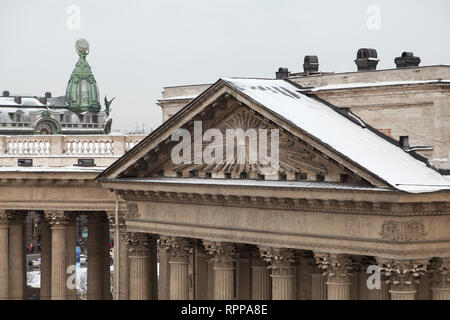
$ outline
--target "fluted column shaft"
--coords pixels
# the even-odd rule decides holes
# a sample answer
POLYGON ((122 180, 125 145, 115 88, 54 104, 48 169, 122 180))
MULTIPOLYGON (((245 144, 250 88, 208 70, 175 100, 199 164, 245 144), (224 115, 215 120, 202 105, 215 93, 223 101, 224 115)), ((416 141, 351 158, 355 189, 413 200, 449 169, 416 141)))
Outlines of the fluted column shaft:
POLYGON ((76 217, 73 213, 66 227, 66 292, 67 300, 77 300, 76 279, 76 217))
POLYGON ((152 239, 149 234, 141 233, 127 233, 129 250, 130 273, 129 288, 129 300, 148 300, 151 298, 150 285, 150 248, 152 239))
POLYGON ((124 233, 126 229, 125 222, 125 212, 117 211, 117 222, 116 219, 116 211, 108 212, 108 218, 110 223, 114 225, 114 253, 113 292, 113 300, 129 300, 129 279, 128 256, 128 248, 126 236, 124 233))
POLYGON ((265 261, 270 264, 272 283, 272 300, 295 300, 294 294, 295 268, 293 264, 294 260, 294 252, 292 249, 282 248, 278 248, 260 247, 260 252, 265 261))
POLYGON ((41 274, 40 300, 50 300, 51 294, 51 266, 52 262, 51 258, 52 256, 51 252, 52 248, 52 238, 50 225, 46 219, 43 215, 41 215, 39 227, 40 229, 41 251, 41 267, 40 265, 41 274))
POLYGON ((256 252, 252 252, 251 261, 251 300, 271 300, 271 279, 270 274, 267 263, 261 258, 258 251, 254 251, 256 252))
POLYGON ((88 217, 88 289, 87 296, 88 300, 97 300, 108 299, 110 296, 110 283, 109 279, 110 275, 109 270, 109 248, 106 240, 109 232, 108 227, 108 222, 104 213, 90 213, 88 217))
POLYGON ((235 255, 236 249, 233 244, 221 242, 203 241, 206 251, 213 256, 214 284, 214 289, 213 294, 215 300, 231 300, 235 298, 234 272, 235 268, 233 257, 235 255))
POLYGON ((66 248, 65 244, 66 236, 66 225, 54 225, 51 227, 52 233, 52 265, 51 288, 51 300, 66 300, 66 263, 65 259, 66 253, 66 248))
POLYGON ((129 300, 129 259, 128 254, 129 250, 128 245, 126 241, 126 237, 124 237, 124 233, 116 228, 116 232, 120 232, 119 239, 119 244, 115 243, 115 247, 119 245, 119 256, 116 248, 114 251, 114 300, 129 300), (120 264, 117 272, 116 266, 118 262, 120 264), (118 283, 118 288, 116 287, 117 281, 118 283), (115 277, 119 277, 118 281, 115 277))
POLYGON ((170 279, 171 277, 170 286, 170 300, 189 300, 189 261, 178 261, 170 261, 170 279))
POLYGON ((170 281, 169 294, 170 300, 189 300, 189 252, 192 247, 192 245, 188 239, 173 237, 160 237, 161 247, 167 250, 169 257, 169 266, 170 264, 169 273, 170 281))
POLYGON ((324 270, 324 275, 326 276, 327 294, 327 300, 351 300, 351 294, 350 290, 351 286, 350 272, 351 268, 351 260, 349 256, 344 254, 315 253, 316 262, 320 268, 324 270))
POLYGON ((0 213, 0 300, 8 300, 9 277, 8 273, 9 255, 8 232, 9 228, 8 224, 9 214, 2 210, 0 213))
POLYGON ((23 225, 23 216, 20 214, 16 214, 10 222, 9 233, 9 262, 8 266, 9 282, 9 300, 23 300, 25 296, 25 285, 26 287, 25 279, 26 275, 25 270, 25 252, 24 248, 23 225))

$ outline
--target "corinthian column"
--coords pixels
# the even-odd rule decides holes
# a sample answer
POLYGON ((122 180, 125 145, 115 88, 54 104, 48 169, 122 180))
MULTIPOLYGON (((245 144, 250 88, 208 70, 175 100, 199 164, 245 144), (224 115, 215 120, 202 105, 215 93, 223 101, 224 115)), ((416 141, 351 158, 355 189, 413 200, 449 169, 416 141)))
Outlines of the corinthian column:
POLYGON ((66 280, 66 239, 67 225, 69 222, 69 216, 63 211, 46 211, 45 215, 51 226, 52 249, 51 268, 51 300, 63 300, 67 299, 67 293, 66 289, 67 285, 66 280))
POLYGON ((8 286, 9 288, 8 279, 9 278, 8 271, 8 262, 9 264, 8 249, 8 231, 9 225, 8 227, 9 214, 4 210, 0 210, 0 300, 8 300, 8 286))
POLYGON ((50 225, 45 217, 45 214, 41 214, 39 227, 40 231, 41 251, 41 267, 40 265, 41 274, 40 300, 50 300, 51 294, 51 266, 52 262, 51 260, 52 254, 51 256, 52 245, 51 247, 52 238, 50 225))
POLYGON ((150 234, 142 233, 137 233, 127 232, 127 240, 129 248, 130 275, 129 286, 129 300, 149 300, 151 297, 150 286, 151 282, 150 275, 150 248, 153 240, 150 234))
POLYGON ((76 286, 76 217, 75 213, 71 213, 68 217, 68 222, 66 228, 66 294, 67 300, 77 300, 78 298, 76 286))
POLYGON ((261 247, 260 249, 261 255, 265 261, 270 263, 272 283, 272 300, 294 300, 295 277, 294 256, 294 252, 292 249, 280 248, 273 248, 261 247))
POLYGON ((271 300, 271 279, 268 265, 262 258, 257 250, 254 250, 251 255, 251 300, 271 300))
POLYGON ((340 254, 319 253, 315 253, 316 262, 319 267, 324 270, 324 276, 326 276, 327 294, 328 300, 351 300, 350 289, 352 283, 350 277, 351 264, 352 264, 351 260, 348 255, 340 254))
POLYGON ((125 223, 125 216, 124 212, 118 212, 118 225, 116 225, 115 212, 108 212, 108 218, 110 223, 114 225, 114 261, 113 284, 113 300, 128 300, 129 296, 128 251, 127 237, 125 232, 126 228, 125 223))
POLYGON ((432 273, 432 277, 433 281, 431 291, 432 289, 432 300, 450 300, 450 258, 446 257, 447 258, 437 258, 433 259, 431 263, 430 270, 432 273))
POLYGON ((203 243, 207 252, 213 256, 214 284, 214 300, 231 300, 235 298, 234 273, 235 269, 233 257, 235 254, 236 249, 233 244, 224 242, 213 242, 204 240, 203 243))
POLYGON ((9 228, 9 262, 8 266, 9 282, 9 300, 23 300, 25 296, 25 289, 26 285, 25 281, 26 277, 25 268, 25 253, 23 231, 24 227, 23 225, 24 215, 17 213, 12 213, 9 228))
POLYGON ((415 300, 417 292, 417 285, 419 282, 419 278, 425 274, 426 270, 426 266, 428 263, 428 259, 408 260, 397 260, 377 258, 382 274, 388 279, 386 283, 390 284, 390 288, 389 292, 391 295, 391 300, 415 300))
POLYGON ((88 283, 87 285, 88 289, 87 296, 88 300, 97 300, 108 299, 110 295, 110 283, 109 279, 110 275, 109 270, 109 247, 107 241, 109 234, 108 222, 105 213, 88 213, 88 271, 88 283))
POLYGON ((191 250, 192 246, 191 242, 187 239, 171 237, 160 237, 161 247, 165 248, 169 254, 170 274, 170 281, 169 296, 170 300, 189 300, 189 251, 191 250))

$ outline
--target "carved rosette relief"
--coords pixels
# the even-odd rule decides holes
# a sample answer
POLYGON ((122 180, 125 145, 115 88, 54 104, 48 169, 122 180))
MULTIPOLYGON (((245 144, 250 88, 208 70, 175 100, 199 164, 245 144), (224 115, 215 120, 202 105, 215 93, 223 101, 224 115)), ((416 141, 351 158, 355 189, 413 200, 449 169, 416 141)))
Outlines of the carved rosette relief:
POLYGON ((272 271, 272 275, 285 276, 289 276, 293 275, 294 268, 293 263, 295 262, 294 255, 294 249, 282 248, 260 247, 260 253, 264 260, 271 265, 269 267, 272 271))
POLYGON ((316 263, 323 272, 323 275, 327 277, 327 281, 331 283, 347 283, 351 282, 352 261, 348 255, 342 254, 316 253, 315 254, 316 263))
POLYGON ((427 269, 428 259, 414 260, 398 260, 382 259, 378 259, 378 263, 380 268, 381 273, 387 278, 386 283, 391 285, 391 289, 397 291, 414 291, 416 286, 419 282, 420 277, 422 277, 426 273, 427 269))
POLYGON ((205 249, 206 253, 213 255, 214 259, 214 268, 233 268, 234 257, 236 253, 236 249, 235 245, 231 243, 223 242, 208 241, 204 240, 203 242, 205 249))
POLYGON ((389 240, 400 241, 423 240, 427 234, 424 230, 424 226, 422 222, 418 220, 401 221, 391 220, 385 220, 382 226, 382 230, 380 234, 383 239, 389 240))

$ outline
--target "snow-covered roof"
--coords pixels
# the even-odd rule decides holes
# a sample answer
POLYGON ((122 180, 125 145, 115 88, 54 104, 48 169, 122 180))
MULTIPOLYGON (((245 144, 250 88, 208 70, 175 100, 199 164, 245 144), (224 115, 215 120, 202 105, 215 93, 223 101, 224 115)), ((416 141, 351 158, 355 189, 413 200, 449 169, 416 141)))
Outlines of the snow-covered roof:
POLYGON ((416 159, 402 149, 379 136, 368 128, 363 127, 355 123, 318 100, 301 94, 299 88, 283 80, 274 80, 231 78, 224 78, 223 81, 269 110, 301 129, 380 178, 397 189, 412 193, 432 192, 450 188, 450 181, 434 170, 430 168, 423 162, 416 159))
POLYGON ((197 97, 197 95, 186 95, 184 96, 177 96, 164 98, 157 100, 159 101, 163 101, 180 100, 184 100, 193 99, 197 97))
POLYGON ((101 172, 107 168, 105 167, 86 167, 78 166, 56 167, 52 167, 48 166, 36 167, 13 166, 12 166, 0 166, 0 172, 47 172, 45 173, 54 172, 101 172))
POLYGON ((366 83, 353 83, 341 84, 343 83, 335 84, 331 84, 319 87, 314 88, 308 90, 316 93, 316 91, 335 90, 343 89, 362 88, 370 87, 385 86, 410 85, 424 84, 439 83, 450 83, 450 80, 425 80, 423 81, 386 81, 366 83))
POLYGON ((274 187, 287 188, 301 188, 324 189, 360 190, 363 191, 392 191, 391 189, 371 187, 360 184, 354 184, 335 182, 296 181, 264 180, 238 179, 223 179, 211 178, 207 179, 203 178, 182 178, 160 177, 154 177, 150 178, 119 178, 114 181, 132 182, 153 183, 180 184, 209 185, 236 186, 274 187))

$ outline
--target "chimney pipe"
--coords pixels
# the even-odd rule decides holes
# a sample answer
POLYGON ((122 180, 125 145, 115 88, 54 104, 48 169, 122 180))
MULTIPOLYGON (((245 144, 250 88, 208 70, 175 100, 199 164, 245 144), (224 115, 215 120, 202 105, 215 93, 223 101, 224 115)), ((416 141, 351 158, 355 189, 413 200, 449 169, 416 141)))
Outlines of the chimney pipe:
POLYGON ((4 90, 3 92, 3 96, 5 97, 9 97, 10 94, 8 90, 4 90))
POLYGON ((307 55, 304 57, 304 61, 303 68, 305 73, 316 72, 318 72, 319 68, 318 57, 315 55, 307 55))
POLYGON ((18 96, 15 96, 14 98, 14 102, 18 104, 21 104, 22 102, 22 98, 18 96))
POLYGON ((45 92, 45 98, 51 98, 52 96, 51 92, 45 92))
POLYGON ((358 70, 359 71, 376 70, 376 67, 379 61, 377 57, 377 52, 375 49, 365 48, 360 48, 357 53, 357 58, 353 61, 356 63, 358 70))
POLYGON ((412 52, 403 52, 401 56, 394 59, 394 61, 398 69, 399 68, 416 67, 420 64, 421 60, 419 57, 415 57, 412 52))
POLYGON ((289 73, 288 68, 286 68, 280 67, 276 73, 276 79, 282 79, 287 78, 289 77, 289 73))
POLYGON ((409 136, 400 136, 399 143, 401 148, 404 149, 409 149, 409 136))

